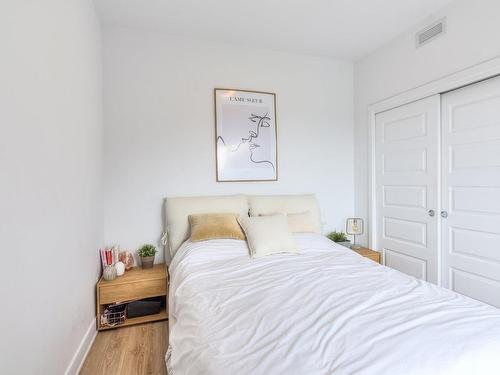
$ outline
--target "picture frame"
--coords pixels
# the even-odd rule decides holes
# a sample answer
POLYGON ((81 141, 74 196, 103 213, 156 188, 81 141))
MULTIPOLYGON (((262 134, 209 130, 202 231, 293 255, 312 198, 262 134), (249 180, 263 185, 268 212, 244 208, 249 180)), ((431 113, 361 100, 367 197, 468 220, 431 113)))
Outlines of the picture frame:
POLYGON ((278 181, 278 153, 276 109, 276 94, 269 92, 244 90, 240 89, 214 88, 216 168, 216 182, 274 181, 278 181))

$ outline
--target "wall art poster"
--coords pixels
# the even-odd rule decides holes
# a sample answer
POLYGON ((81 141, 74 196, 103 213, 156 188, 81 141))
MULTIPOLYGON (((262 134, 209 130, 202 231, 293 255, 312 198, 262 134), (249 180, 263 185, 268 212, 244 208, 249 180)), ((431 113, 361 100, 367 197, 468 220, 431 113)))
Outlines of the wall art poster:
POLYGON ((277 150, 276 98, 274 93, 226 89, 214 89, 215 103, 217 181, 276 181, 278 176, 277 150))

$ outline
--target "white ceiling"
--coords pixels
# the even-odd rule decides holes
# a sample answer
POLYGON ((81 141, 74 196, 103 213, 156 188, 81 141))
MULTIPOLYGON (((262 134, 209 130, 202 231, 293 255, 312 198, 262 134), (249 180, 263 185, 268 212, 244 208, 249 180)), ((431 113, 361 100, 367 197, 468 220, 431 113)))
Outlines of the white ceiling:
POLYGON ((106 25, 127 26, 159 30, 174 35, 186 36, 253 47, 334 57, 351 60, 356 60, 386 43, 407 29, 427 18, 453 0, 95 0, 102 22, 106 25))

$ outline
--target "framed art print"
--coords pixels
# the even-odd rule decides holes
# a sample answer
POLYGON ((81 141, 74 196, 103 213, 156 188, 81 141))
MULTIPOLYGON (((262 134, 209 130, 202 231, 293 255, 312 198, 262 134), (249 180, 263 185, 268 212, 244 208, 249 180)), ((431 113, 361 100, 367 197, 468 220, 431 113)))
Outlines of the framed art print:
POLYGON ((230 181, 276 181, 278 177, 277 150, 276 97, 274 93, 216 88, 214 92, 215 107, 216 163, 217 181, 225 182, 230 181))

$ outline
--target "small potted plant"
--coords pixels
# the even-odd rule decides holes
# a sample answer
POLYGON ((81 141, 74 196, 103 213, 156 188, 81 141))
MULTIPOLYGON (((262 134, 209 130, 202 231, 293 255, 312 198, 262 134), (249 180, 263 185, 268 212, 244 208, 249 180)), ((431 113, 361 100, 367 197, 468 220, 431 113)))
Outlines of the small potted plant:
POLYGON ((140 256, 141 260, 142 267, 143 269, 152 268, 154 263, 155 253, 156 255, 157 250, 155 246, 151 244, 145 244, 139 248, 138 251, 138 255, 140 256))
POLYGON ((347 237, 347 234, 343 232, 332 231, 326 237, 333 241, 343 246, 350 248, 350 242, 347 237))

